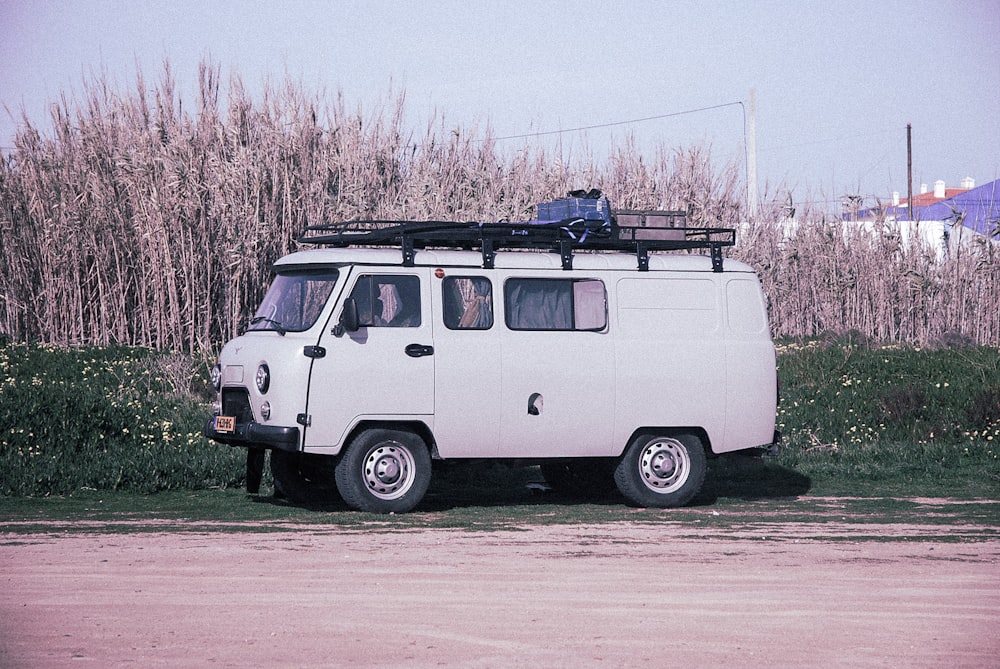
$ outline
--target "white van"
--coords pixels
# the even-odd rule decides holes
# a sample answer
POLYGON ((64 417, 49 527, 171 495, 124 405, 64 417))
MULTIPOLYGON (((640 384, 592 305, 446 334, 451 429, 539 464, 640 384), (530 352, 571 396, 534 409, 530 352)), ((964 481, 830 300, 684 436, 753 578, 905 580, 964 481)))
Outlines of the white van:
POLYGON ((688 503, 704 483, 707 455, 774 447, 777 392, 774 351, 759 281, 751 267, 721 257, 721 247, 735 243, 733 230, 679 228, 676 212, 613 212, 602 198, 576 198, 551 204, 560 220, 489 224, 411 223, 355 223, 309 228, 302 241, 334 246, 294 252, 274 264, 275 279, 245 334, 225 344, 212 377, 220 396, 204 433, 215 441, 248 448, 248 490, 257 493, 267 449, 276 491, 298 502, 336 491, 351 508, 374 512, 405 512, 417 506, 429 486, 432 460, 500 459, 540 465, 550 485, 564 489, 613 481, 628 501, 639 506, 672 507, 688 503), (710 255, 666 254, 657 251, 706 248, 710 255))

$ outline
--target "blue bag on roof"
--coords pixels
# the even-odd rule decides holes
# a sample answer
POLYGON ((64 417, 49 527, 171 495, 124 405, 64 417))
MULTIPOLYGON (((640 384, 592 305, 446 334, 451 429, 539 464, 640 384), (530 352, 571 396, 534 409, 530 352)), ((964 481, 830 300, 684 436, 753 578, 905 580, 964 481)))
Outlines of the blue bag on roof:
POLYGON ((578 190, 569 192, 567 198, 537 204, 537 218, 538 222, 563 221, 570 219, 582 219, 586 221, 600 221, 609 226, 611 225, 611 209, 608 199, 602 195, 600 190, 594 188, 589 191, 578 190))

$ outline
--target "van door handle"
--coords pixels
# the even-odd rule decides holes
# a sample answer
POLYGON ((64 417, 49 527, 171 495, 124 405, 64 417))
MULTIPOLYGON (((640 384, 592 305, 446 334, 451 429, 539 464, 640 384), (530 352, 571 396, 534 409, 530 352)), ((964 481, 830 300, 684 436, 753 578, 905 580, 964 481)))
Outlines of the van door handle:
POLYGON ((405 352, 408 356, 416 358, 426 356, 433 355, 434 351, 432 346, 416 344, 406 345, 405 352))

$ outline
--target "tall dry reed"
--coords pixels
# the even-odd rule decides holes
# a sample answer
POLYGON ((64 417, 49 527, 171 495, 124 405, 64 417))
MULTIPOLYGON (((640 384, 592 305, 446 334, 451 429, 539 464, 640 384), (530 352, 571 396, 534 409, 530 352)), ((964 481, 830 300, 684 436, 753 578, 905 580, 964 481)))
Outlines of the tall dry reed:
POLYGON ((201 65, 195 104, 183 103, 168 63, 152 86, 139 75, 133 90, 120 92, 101 77, 86 84, 82 100, 62 98, 52 108, 52 132, 44 135, 26 118, 12 151, 0 164, 0 333, 17 340, 39 340, 63 345, 121 344, 183 350, 210 350, 239 331, 266 290, 271 262, 295 247, 294 237, 308 224, 356 218, 494 220, 530 218, 533 204, 578 188, 600 187, 617 207, 687 209, 694 224, 740 226, 740 244, 732 254, 758 268, 769 300, 775 335, 802 336, 857 330, 876 340, 928 343, 952 332, 982 343, 1000 343, 1000 261, 992 244, 973 245, 941 262, 918 244, 905 244, 889 224, 873 234, 848 231, 819 211, 800 212, 791 233, 779 197, 767 198, 761 212, 744 211, 739 165, 714 165, 709 149, 661 147, 645 156, 631 135, 599 162, 586 153, 573 160, 533 144, 511 149, 489 129, 450 127, 441 116, 431 119, 421 134, 407 129, 404 117, 405 95, 391 93, 379 109, 350 109, 341 94, 331 99, 310 95, 292 83, 267 84, 260 99, 252 99, 236 75, 223 91, 217 66, 201 65))

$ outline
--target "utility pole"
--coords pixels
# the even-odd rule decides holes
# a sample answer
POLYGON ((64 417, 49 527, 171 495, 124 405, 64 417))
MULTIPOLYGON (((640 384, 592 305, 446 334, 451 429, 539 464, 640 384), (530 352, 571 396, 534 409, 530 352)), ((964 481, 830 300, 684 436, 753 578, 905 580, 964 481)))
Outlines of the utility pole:
POLYGON ((913 191, 912 168, 912 145, 911 136, 912 124, 908 123, 906 127, 907 155, 907 184, 908 188, 907 193, 907 219, 913 221, 913 191))
POLYGON ((756 215, 758 207, 757 196, 756 155, 756 95, 755 88, 750 88, 747 148, 747 205, 750 216, 756 215))

